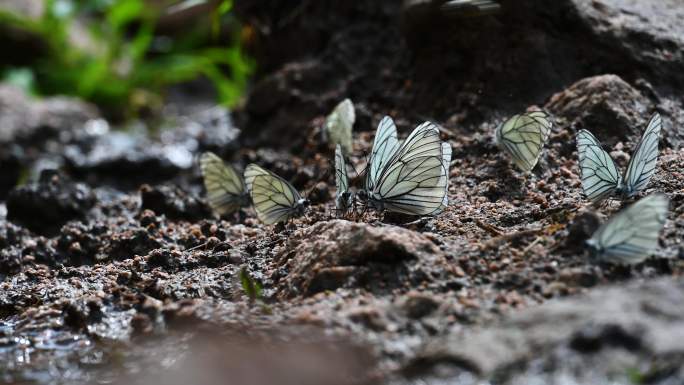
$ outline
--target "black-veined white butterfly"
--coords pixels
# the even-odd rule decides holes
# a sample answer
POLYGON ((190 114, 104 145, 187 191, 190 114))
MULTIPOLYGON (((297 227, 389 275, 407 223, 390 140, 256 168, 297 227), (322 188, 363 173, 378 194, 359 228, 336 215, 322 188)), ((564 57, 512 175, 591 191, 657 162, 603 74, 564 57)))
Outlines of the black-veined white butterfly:
POLYGON ((352 206, 354 198, 353 194, 349 189, 349 185, 345 159, 340 145, 338 144, 335 151, 335 172, 336 194, 335 204, 337 211, 343 214, 347 212, 352 206))
POLYGON ((200 157, 199 162, 205 188, 206 188, 208 202, 213 211, 220 215, 224 215, 232 213, 249 204, 249 197, 243 179, 236 171, 233 167, 227 164, 220 158, 212 152, 205 152, 200 157))
POLYGON ((495 139, 500 148, 511 156, 514 163, 518 168, 524 172, 532 170, 537 163, 543 148, 549 137, 552 125, 551 121, 546 113, 542 111, 532 111, 513 116, 497 127, 495 134, 495 139))
POLYGON ((266 224, 274 224, 280 222, 284 222, 295 217, 302 216, 306 211, 309 205, 309 201, 301 195, 290 183, 279 176, 255 164, 250 164, 245 168, 244 177, 247 188, 251 196, 253 204, 259 220, 266 224))
POLYGON ((620 173, 618 167, 610 156, 602 147, 599 141, 588 130, 580 130, 577 135, 577 143, 583 190, 585 194, 593 203, 597 203, 611 196, 616 195, 622 198, 628 198, 633 196, 644 189, 648 184, 655 171, 658 154, 658 145, 662 122, 659 114, 654 112, 630 162, 623 177, 620 173))
POLYGON ((665 194, 656 193, 645 197, 618 213, 596 231, 590 239, 586 242, 593 256, 604 262, 620 264, 634 264, 639 263, 649 257, 657 246, 659 234, 665 223, 668 212, 669 200, 665 194))
POLYGON ((327 117, 325 123, 324 131, 327 138, 326 139, 335 144, 339 144, 342 148, 344 154, 350 154, 352 150, 352 131, 355 120, 355 110, 353 104, 350 99, 345 99, 337 105, 331 113, 327 117))
POLYGON ((396 127, 391 118, 385 116, 379 124, 367 168, 365 188, 358 193, 359 199, 378 211, 384 210, 412 215, 434 215, 442 212, 448 203, 447 195, 451 146, 441 141, 438 128, 435 124, 428 122, 418 125, 402 144, 397 138, 396 127))

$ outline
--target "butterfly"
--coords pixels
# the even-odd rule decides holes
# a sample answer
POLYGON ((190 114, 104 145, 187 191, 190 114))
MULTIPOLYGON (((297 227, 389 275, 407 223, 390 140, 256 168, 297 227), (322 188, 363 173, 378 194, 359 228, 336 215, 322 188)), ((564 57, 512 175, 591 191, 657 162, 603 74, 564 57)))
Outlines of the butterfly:
POLYGON ((338 144, 335 151, 335 171, 336 193, 335 205, 338 212, 345 213, 351 208, 354 200, 354 195, 349 189, 349 185, 346 165, 341 146, 338 144))
POLYGON ((279 176, 255 164, 249 164, 246 168, 244 174, 245 183, 250 194, 258 219, 266 224, 274 224, 280 222, 284 222, 292 218, 304 215, 310 203, 306 198, 302 197, 298 191, 287 181, 279 176))
POLYGON ((451 146, 441 141, 438 128, 434 123, 426 122, 418 126, 403 142, 399 142, 395 125, 391 118, 384 117, 378 127, 367 169, 365 188, 358 193, 359 200, 380 211, 384 210, 411 215, 434 215, 443 211, 447 205, 448 174, 451 155, 451 146))
POLYGON ((588 130, 580 130, 577 135, 577 144, 582 183, 584 193, 593 203, 597 203, 611 196, 615 195, 625 198, 632 197, 645 188, 654 174, 658 155, 658 145, 662 122, 659 113, 654 113, 648 123, 645 131, 630 161, 624 176, 620 174, 618 167, 608 153, 604 151, 599 141, 588 130))
POLYGON ((349 99, 345 99, 337 105, 326 119, 324 132, 326 136, 332 143, 339 144, 344 152, 344 154, 349 154, 352 150, 352 130, 355 119, 355 110, 353 104, 349 99))
POLYGON ((552 123, 547 114, 542 111, 533 111, 513 116, 497 127, 495 134, 495 138, 496 142, 502 150, 510 155, 515 165, 524 172, 532 170, 537 163, 543 148, 548 139, 552 127, 552 123))
POLYGON ((643 198, 615 215, 607 222, 600 227, 586 243, 593 256, 604 262, 620 264, 635 264, 641 262, 651 255, 658 243, 658 236, 665 223, 668 211, 669 200, 665 194, 656 193, 643 198))
POLYGON ((224 215, 232 213, 249 204, 249 197, 242 178, 233 167, 227 164, 220 158, 212 152, 205 152, 200 157, 199 162, 205 188, 207 192, 207 197, 209 205, 213 211, 220 215, 224 215))

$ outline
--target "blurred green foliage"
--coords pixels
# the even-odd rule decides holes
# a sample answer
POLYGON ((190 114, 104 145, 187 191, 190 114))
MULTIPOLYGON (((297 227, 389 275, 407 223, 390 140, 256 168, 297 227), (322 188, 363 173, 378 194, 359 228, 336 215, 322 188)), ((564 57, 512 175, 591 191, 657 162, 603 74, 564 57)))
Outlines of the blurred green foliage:
MULTIPOLYGON (((40 36, 47 46, 47 53, 26 68, 5 68, 3 79, 18 85, 37 95, 63 94, 74 95, 96 103, 107 111, 130 116, 146 104, 161 100, 166 86, 192 80, 204 75, 214 86, 221 104, 231 105, 239 101, 254 66, 253 62, 243 54, 238 38, 218 44, 221 28, 231 28, 229 36, 239 36, 239 25, 231 16, 232 0, 220 0, 206 17, 207 22, 171 37, 155 35, 155 28, 165 7, 151 7, 146 0, 45 0, 45 10, 41 19, 36 20, 0 11, 0 22, 40 36), (86 34, 82 44, 75 44, 73 34, 77 25, 79 33, 86 34)), ((183 0, 179 6, 193 6, 208 0, 183 0)))

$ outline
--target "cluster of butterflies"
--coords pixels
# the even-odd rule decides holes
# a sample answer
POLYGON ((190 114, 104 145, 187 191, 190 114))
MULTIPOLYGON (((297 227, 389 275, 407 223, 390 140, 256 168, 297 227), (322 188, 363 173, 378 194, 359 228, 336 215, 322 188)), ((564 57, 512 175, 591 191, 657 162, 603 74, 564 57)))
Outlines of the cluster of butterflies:
MULTIPOLYGON (((350 189, 345 156, 352 152, 352 128, 355 120, 354 105, 347 99, 337 105, 327 118, 323 132, 323 139, 335 144, 335 177, 336 187, 335 204, 337 212, 346 213, 359 207, 419 216, 438 215, 448 206, 449 169, 452 152, 451 145, 441 140, 439 127, 427 121, 415 128, 405 140, 399 141, 394 121, 386 115, 379 123, 366 168, 363 188, 355 192, 350 189)), ((250 164, 246 167, 243 178, 230 166, 213 153, 204 153, 199 160, 210 206, 220 215, 229 214, 249 204, 250 197, 259 220, 266 224, 285 222, 306 212, 309 202, 285 179, 255 164, 250 164)), ((596 138, 586 129, 577 133, 577 142, 583 190, 590 201, 597 204, 610 197, 630 198, 645 189, 654 173, 657 160, 659 135, 662 125, 661 117, 656 113, 651 118, 624 175, 620 174, 618 167, 596 138)), ((669 200, 664 194, 656 193, 642 199, 616 214, 600 227, 586 243, 593 255, 603 261, 624 264, 638 263, 649 257, 657 245, 659 232, 663 228, 668 211, 669 200)), ((514 164, 524 172, 530 172, 537 164, 551 131, 552 122, 544 111, 532 111, 513 116, 496 128, 495 139, 500 148, 511 157, 514 164)))
MULTIPOLYGON (((451 149, 449 144, 441 140, 438 127, 432 123, 426 122, 420 125, 401 143, 398 138, 396 126, 390 117, 386 117, 380 122, 368 163, 364 188, 356 193, 350 190, 344 154, 340 144, 336 144, 335 167, 337 189, 335 203, 338 211, 347 212, 356 206, 356 201, 361 206, 377 210, 401 213, 411 215, 435 215, 443 211, 449 202, 447 198, 451 149)), ((248 204, 250 196, 259 220, 267 224, 282 222, 304 214, 309 203, 289 182, 274 173, 254 164, 250 164, 246 167, 243 180, 232 166, 225 163, 215 154, 208 152, 201 155, 200 164, 209 203, 213 210, 220 215, 229 214, 248 204)))
MULTIPOLYGON (((662 123, 661 117, 656 112, 650 119, 624 174, 620 173, 619 168, 597 139, 587 130, 579 130, 576 138, 583 191, 587 198, 596 206, 606 199, 613 197, 623 200, 631 198, 646 188, 655 171, 658 154, 658 145, 662 123)), ((640 263, 652 254, 658 243, 658 236, 665 223, 668 212, 669 200, 665 194, 655 193, 643 198, 619 212, 600 227, 587 242, 592 255, 602 261, 620 264, 633 264, 640 263)), ((495 137, 499 146, 510 155, 514 163, 523 171, 530 171, 537 163, 551 130, 551 123, 546 114, 540 111, 534 111, 514 116, 497 128, 495 137)))

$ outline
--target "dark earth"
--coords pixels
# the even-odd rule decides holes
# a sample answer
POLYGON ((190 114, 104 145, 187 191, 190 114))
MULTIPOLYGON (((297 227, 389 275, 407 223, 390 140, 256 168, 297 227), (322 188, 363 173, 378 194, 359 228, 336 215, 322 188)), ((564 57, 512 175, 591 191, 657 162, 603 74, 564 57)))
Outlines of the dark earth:
POLYGON ((8 86, 0 86, 0 315, 0 382, 16 384, 88 383, 143 384, 585 384, 684 384, 684 149, 684 98, 684 3, 678 0, 502 0, 499 14, 467 18, 444 14, 430 0, 316 1, 237 0, 235 6, 259 69, 244 105, 233 112, 190 100, 168 107, 168 121, 161 130, 111 128, 94 107, 77 100, 60 97, 35 100, 8 86), (443 125, 443 138, 453 146, 448 209, 436 218, 405 218, 386 214, 336 220, 333 205, 332 149, 319 139, 324 117, 346 96, 356 104, 354 167, 363 169, 375 127, 385 113, 395 117, 401 137, 427 118, 443 125), (623 203, 613 201, 594 211, 582 196, 573 135, 581 128, 592 130, 624 168, 652 111, 661 113, 664 123, 657 171, 644 195, 661 190, 671 198, 671 211, 654 256, 634 267, 602 265, 590 260, 582 242, 623 203), (308 214, 284 226, 260 225, 251 209, 227 218, 215 219, 205 201, 195 156, 205 150, 215 151, 240 168, 255 161, 288 179, 315 202, 308 214), (493 143, 494 128, 508 116, 535 107, 546 108, 554 118, 553 132, 538 166, 529 174, 519 173, 493 143), (259 296, 245 290, 244 279, 264 288, 259 296))

